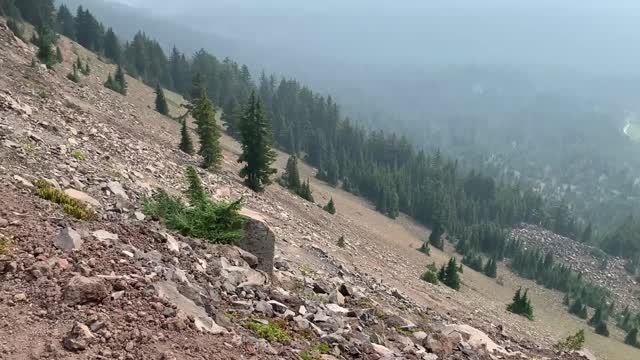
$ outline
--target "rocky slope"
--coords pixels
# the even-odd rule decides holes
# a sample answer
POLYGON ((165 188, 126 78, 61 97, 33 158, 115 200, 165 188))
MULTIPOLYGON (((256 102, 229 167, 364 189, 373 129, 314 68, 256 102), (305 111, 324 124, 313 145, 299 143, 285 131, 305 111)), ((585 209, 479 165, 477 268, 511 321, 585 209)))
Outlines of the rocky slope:
POLYGON ((237 145, 225 138, 225 165, 221 173, 199 173, 212 196, 219 199, 244 198, 245 213, 266 229, 258 240, 266 240, 275 235, 276 256, 272 275, 257 269, 264 260, 235 247, 215 245, 173 234, 141 213, 142 201, 158 186, 176 194, 183 188, 182 175, 186 166, 198 161, 177 151, 179 124, 152 111, 153 90, 129 77, 129 95, 125 98, 101 86, 112 67, 65 38, 60 42, 66 61, 51 71, 31 64, 36 50, 13 36, 0 19, 0 147, 0 242, 5 245, 0 256, 0 359, 512 359, 530 358, 579 359, 581 354, 554 354, 535 338, 525 340, 503 328, 490 313, 473 316, 442 309, 460 309, 450 290, 419 283, 429 300, 393 288, 371 271, 361 271, 350 258, 368 258, 387 274, 419 282, 400 255, 366 238, 376 236, 347 218, 335 217, 275 186, 260 196, 243 187, 237 176, 237 145), (89 205, 98 216, 87 222, 68 217, 58 206, 35 196, 34 183, 40 178, 89 205), (93 72, 77 85, 65 78, 77 55, 89 60, 93 72), (339 233, 348 237, 345 251, 334 245, 339 233))
POLYGON ((552 252, 561 261, 572 266, 574 270, 581 273, 592 282, 610 290, 614 301, 622 308, 628 304, 632 310, 640 309, 640 287, 636 278, 625 270, 625 260, 619 257, 608 256, 600 250, 594 247, 586 245, 535 226, 524 224, 511 232, 511 237, 520 240, 526 246, 542 249, 546 252, 552 252))

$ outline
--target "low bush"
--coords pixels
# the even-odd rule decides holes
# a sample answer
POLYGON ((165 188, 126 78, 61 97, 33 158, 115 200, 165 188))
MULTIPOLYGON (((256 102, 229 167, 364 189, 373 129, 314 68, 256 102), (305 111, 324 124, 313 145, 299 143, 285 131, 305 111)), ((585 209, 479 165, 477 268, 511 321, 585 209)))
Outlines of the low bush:
POLYGON ((41 198, 62 206, 65 213, 78 219, 85 220, 91 219, 94 215, 92 211, 86 207, 83 203, 69 196, 60 190, 57 189, 45 180, 39 179, 34 182, 36 189, 36 194, 41 198))
POLYGON ((235 244, 243 237, 243 229, 246 218, 239 213, 242 199, 232 202, 214 202, 206 195, 196 171, 191 166, 187 170, 187 176, 188 189, 185 193, 190 200, 190 206, 188 206, 178 197, 170 195, 164 191, 160 191, 150 199, 145 202, 144 207, 145 214, 161 219, 169 229, 177 231, 183 235, 207 240, 212 243, 235 244))
POLYGON ((279 342, 285 344, 289 343, 291 340, 291 338, 287 331, 277 322, 269 322, 268 324, 264 324, 260 322, 254 321, 249 321, 246 323, 246 327, 251 330, 259 337, 267 340, 271 342, 279 342))

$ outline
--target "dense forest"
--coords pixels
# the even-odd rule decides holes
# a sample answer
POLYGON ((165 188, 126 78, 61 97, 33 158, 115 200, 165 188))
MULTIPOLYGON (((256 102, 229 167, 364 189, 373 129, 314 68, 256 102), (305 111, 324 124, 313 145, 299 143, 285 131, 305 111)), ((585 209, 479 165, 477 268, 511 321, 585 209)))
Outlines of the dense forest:
POLYGON ((617 228, 600 237, 592 224, 579 220, 569 202, 545 198, 540 192, 510 178, 495 178, 474 170, 468 171, 455 160, 446 157, 439 150, 427 152, 428 143, 416 148, 405 136, 381 130, 370 130, 342 115, 334 98, 316 93, 297 81, 263 74, 254 79, 248 67, 226 58, 222 60, 202 49, 188 56, 175 47, 167 54, 159 43, 141 31, 124 43, 112 29, 101 24, 89 10, 79 7, 74 14, 62 4, 55 12, 52 0, 34 0, 26 1, 0 0, 0 12, 29 21, 39 29, 51 28, 123 67, 131 75, 154 87, 158 84, 191 99, 197 98, 204 87, 217 108, 222 110, 227 132, 232 136, 239 138, 240 117, 251 94, 255 92, 261 100, 261 110, 269 121, 277 146, 318 168, 318 177, 330 184, 370 200, 381 213, 393 218, 403 212, 434 229, 442 229, 458 251, 473 260, 481 252, 494 259, 512 258, 514 271, 525 277, 533 279, 548 287, 564 291, 581 304, 599 308, 607 303, 608 293, 585 282, 567 266, 554 263, 552 255, 528 252, 506 237, 505 229, 523 222, 540 225, 559 234, 585 242, 597 242, 607 253, 630 258, 630 272, 636 271, 640 249, 640 223, 630 216, 617 228))

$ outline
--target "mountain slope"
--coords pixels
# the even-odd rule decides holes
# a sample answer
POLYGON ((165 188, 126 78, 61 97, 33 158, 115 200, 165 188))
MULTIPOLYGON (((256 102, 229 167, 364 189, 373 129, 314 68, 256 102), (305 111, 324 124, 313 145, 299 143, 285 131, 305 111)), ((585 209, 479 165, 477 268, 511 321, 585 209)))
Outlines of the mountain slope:
MULTIPOLYGON (((2 23, 0 27, 1 57, 0 91, 0 166, 2 170, 0 193, 6 206, 0 212, 0 234, 12 240, 8 264, 16 261, 16 273, 3 274, 0 308, 4 323, 0 328, 1 350, 12 358, 26 358, 31 354, 63 352, 60 342, 76 320, 92 324, 106 314, 115 340, 90 347, 89 354, 148 357, 168 352, 179 358, 215 357, 234 358, 255 353, 258 358, 273 358, 272 350, 257 340, 238 322, 227 326, 236 334, 216 337, 180 327, 149 306, 159 295, 145 292, 149 284, 157 286, 156 278, 127 282, 124 301, 91 306, 70 307, 58 301, 75 271, 107 276, 109 284, 118 285, 118 275, 141 280, 156 271, 146 260, 132 260, 125 252, 161 253, 160 266, 175 270, 175 261, 158 236, 163 230, 152 220, 137 221, 135 214, 123 210, 107 183, 114 180, 122 184, 131 202, 123 208, 139 209, 145 196, 157 185, 175 193, 181 191, 183 169, 198 160, 178 152, 179 124, 151 110, 154 90, 129 77, 129 94, 125 98, 101 86, 105 77, 115 69, 66 39, 60 40, 65 62, 51 72, 29 66, 36 50, 13 37, 2 23), (49 178, 62 186, 84 191, 102 203, 98 220, 82 222, 69 219, 57 207, 35 197, 29 186, 35 178, 49 178), (83 250, 74 254, 63 254, 51 245, 59 230, 71 226, 86 238, 83 250), (75 58, 74 52, 90 62, 92 73, 77 84, 65 79, 75 58), (109 247, 87 234, 103 229, 119 235, 121 242, 109 247), (33 266, 39 261, 53 267, 49 275, 34 278, 33 266), (38 345, 28 349, 23 345, 31 338, 39 338, 38 345), (85 161, 74 158, 72 150, 83 153, 85 161), (138 321, 151 316, 147 325, 138 321), (126 334, 140 334, 129 340, 126 334)), ((362 302, 346 302, 357 312, 377 303, 382 312, 403 314, 431 334, 440 327, 464 322, 483 330, 501 345, 527 354, 560 358, 579 358, 572 355, 556 355, 544 348, 584 325, 567 315, 560 305, 560 295, 506 274, 504 287, 470 270, 465 271, 461 292, 425 283, 418 279, 428 262, 444 263, 449 256, 434 249, 431 259, 415 250, 429 231, 403 216, 395 222, 375 212, 371 205, 358 198, 313 179, 314 196, 320 204, 334 197, 339 214, 332 216, 275 185, 259 196, 243 187, 237 175, 239 145, 228 137, 223 138, 225 163, 221 173, 200 173, 214 197, 232 199, 243 197, 246 208, 262 217, 277 235, 277 254, 284 261, 275 277, 293 294, 310 279, 319 282, 341 276, 364 294, 362 302), (532 323, 503 309, 518 286, 529 287, 539 318, 532 323), (335 243, 344 234, 348 247, 341 250, 335 243), (290 287, 285 286, 293 280, 303 282, 290 287)), ((221 279, 199 275, 193 257, 222 256, 219 248, 201 249, 197 241, 178 238, 196 249, 176 257, 180 266, 186 267, 189 282, 206 287, 221 279)), ((609 359, 625 359, 637 352, 609 339, 588 334, 587 346, 609 359)), ((374 330, 385 345, 402 355, 404 340, 392 324, 374 330)), ((293 344, 289 346, 271 345, 283 358, 296 358, 296 352, 312 344, 293 344)), ((221 294, 220 309, 231 310, 241 294, 221 294)), ((379 358, 370 342, 365 358, 379 358)), ((284 169, 286 154, 280 153, 277 168, 284 169)), ((303 165, 302 174, 310 177, 316 170, 303 165)), ((353 336, 355 326, 364 326, 357 321, 343 336, 353 336)), ((307 299, 309 308, 321 308, 323 304, 307 299)), ((83 354, 62 353, 80 359, 83 354)), ((408 359, 418 355, 406 353, 408 359)), ((460 350, 454 356, 465 356, 460 350)))

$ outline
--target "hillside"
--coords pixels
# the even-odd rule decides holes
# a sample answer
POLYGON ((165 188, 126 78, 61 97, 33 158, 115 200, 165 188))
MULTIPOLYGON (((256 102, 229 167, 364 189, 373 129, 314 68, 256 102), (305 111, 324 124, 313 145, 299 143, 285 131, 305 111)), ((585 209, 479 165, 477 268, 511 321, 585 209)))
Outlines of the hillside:
MULTIPOLYGON (((243 186, 238 176, 239 143, 223 136, 224 166, 219 173, 199 173, 211 194, 217 199, 243 199, 246 213, 264 221, 275 233, 277 262, 272 285, 264 280, 244 290, 238 280, 229 289, 227 279, 260 280, 260 272, 250 269, 251 258, 233 248, 209 245, 173 234, 169 237, 159 223, 140 215, 142 201, 158 186, 177 194, 183 187, 183 169, 199 161, 178 151, 179 124, 153 111, 154 90, 128 76, 129 93, 125 98, 101 86, 108 73, 116 70, 65 37, 59 42, 65 61, 51 70, 30 66, 36 49, 13 36, 2 22, 0 29, 0 144, 0 196, 4 205, 0 210, 0 236, 9 242, 8 252, 0 256, 2 284, 0 291, 0 358, 25 359, 34 357, 73 358, 222 358, 298 358, 301 352, 320 343, 329 343, 332 355, 324 354, 322 358, 381 358, 434 359, 434 353, 443 358, 489 358, 481 344, 502 346, 501 358, 540 357, 559 359, 582 358, 576 354, 554 354, 549 345, 587 325, 568 315, 561 305, 561 295, 511 275, 503 267, 504 286, 467 268, 460 293, 418 279, 429 262, 445 263, 450 256, 433 248, 430 258, 416 250, 429 231, 402 215, 395 221, 376 212, 370 203, 314 179, 314 169, 303 165, 302 174, 310 177, 317 203, 324 204, 332 196, 339 211, 336 217, 274 185, 258 196, 243 186), (62 188, 81 191, 95 200, 98 219, 78 222, 33 193, 34 181, 43 178, 62 188), (245 325, 246 318, 281 319, 294 339, 289 345, 260 341, 245 325), (507 313, 504 308, 518 287, 528 287, 537 311, 535 322, 507 313), (78 252, 65 252, 53 246, 59 233, 70 227, 85 241, 78 252), (77 84, 65 79, 77 55, 90 62, 92 72, 77 84), (76 276, 88 277, 99 284, 77 301, 71 285, 76 276), (346 299, 334 293, 344 283, 348 289, 346 299), (71 340, 62 343, 76 322, 80 323, 71 340), (344 234, 348 246, 342 250, 335 242, 344 234), (177 251, 169 246, 174 240, 184 244, 177 251), (463 325, 484 331, 488 339, 463 325), (196 320, 212 321, 204 326, 196 320)), ((587 332, 587 348, 605 359, 634 359, 640 352, 619 343, 623 335, 615 330, 609 339, 587 332)), ((276 167, 283 169, 288 155, 280 152, 276 167)))

